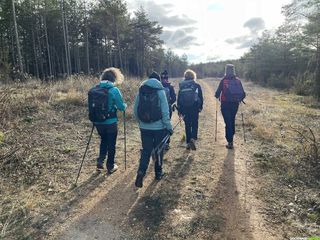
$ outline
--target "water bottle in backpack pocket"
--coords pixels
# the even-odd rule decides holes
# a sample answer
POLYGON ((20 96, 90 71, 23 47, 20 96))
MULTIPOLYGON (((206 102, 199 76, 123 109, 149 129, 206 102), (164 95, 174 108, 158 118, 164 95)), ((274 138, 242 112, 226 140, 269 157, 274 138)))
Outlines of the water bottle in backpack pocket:
POLYGON ((111 88, 103 88, 98 85, 89 90, 88 95, 89 120, 92 122, 103 122, 107 119, 109 118, 116 117, 116 112, 110 112, 108 108, 108 103, 109 89, 111 88))
POLYGON ((139 120, 146 123, 150 123, 155 122, 161 119, 162 117, 160 102, 160 100, 158 94, 159 89, 157 89, 150 87, 146 85, 142 85, 139 90, 139 101, 137 111, 139 120))

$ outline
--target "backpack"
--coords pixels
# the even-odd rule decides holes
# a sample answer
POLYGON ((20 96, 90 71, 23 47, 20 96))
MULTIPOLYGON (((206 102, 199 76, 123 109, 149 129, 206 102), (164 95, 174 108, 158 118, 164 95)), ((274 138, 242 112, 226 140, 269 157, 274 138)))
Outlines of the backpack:
POLYGON ((110 88, 103 88, 98 85, 89 90, 88 95, 89 120, 92 122, 102 122, 109 118, 117 116, 115 112, 109 112, 108 109, 108 97, 109 93, 108 93, 110 88))
POLYGON ((233 80, 224 79, 223 89, 223 93, 225 97, 226 102, 241 102, 245 97, 245 93, 241 83, 239 79, 231 79, 233 80))
POLYGON ((179 104, 182 108, 186 108, 193 107, 198 101, 198 93, 197 88, 194 81, 186 82, 188 81, 182 81, 179 85, 179 91, 178 95, 179 99, 179 104))
POLYGON ((170 98, 171 100, 170 93, 170 88, 168 87, 164 87, 164 89, 168 103, 170 103, 170 98))
POLYGON ((138 107, 137 111, 139 120, 146 123, 150 123, 155 122, 161 119, 162 117, 160 104, 160 100, 158 94, 158 89, 153 88, 145 85, 142 85, 139 90, 139 100, 138 107))

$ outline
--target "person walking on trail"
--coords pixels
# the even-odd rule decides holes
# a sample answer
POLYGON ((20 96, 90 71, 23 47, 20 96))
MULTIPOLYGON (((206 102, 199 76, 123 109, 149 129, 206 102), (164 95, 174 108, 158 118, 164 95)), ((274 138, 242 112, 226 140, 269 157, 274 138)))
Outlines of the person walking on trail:
MULTIPOLYGON (((171 120, 172 114, 172 106, 176 101, 176 94, 174 88, 169 81, 168 77, 168 73, 167 70, 164 70, 161 74, 161 81, 162 85, 164 88, 166 95, 169 107, 170 118, 171 120)), ((165 150, 169 150, 169 148, 170 138, 169 138, 165 146, 165 150)))
MULTIPOLYGON (((101 139, 99 156, 97 159, 97 171, 99 172, 103 171, 104 167, 104 161, 107 155, 106 167, 108 175, 113 173, 119 168, 115 163, 116 144, 118 129, 117 124, 118 120, 117 115, 117 110, 124 111, 127 106, 124 102, 120 90, 114 84, 121 84, 124 78, 120 70, 116 68, 106 68, 102 73, 100 77, 100 83, 89 91, 89 100, 90 98, 90 91, 92 92, 93 98, 98 99, 102 99, 98 93, 98 95, 94 95, 96 92, 103 93, 105 97, 104 102, 101 106, 100 112, 106 109, 107 114, 100 121, 94 122, 94 124, 101 139)), ((97 103, 94 103, 93 106, 98 105, 97 103)), ((96 100, 97 102, 100 100, 96 100)))
POLYGON ((243 101, 246 95, 243 88, 241 81, 236 77, 234 65, 228 63, 225 67, 225 75, 222 80, 221 80, 217 90, 216 89, 215 97, 221 101, 221 111, 224 119, 225 125, 225 137, 227 141, 226 147, 229 149, 233 149, 233 140, 235 132, 235 119, 238 109, 240 101, 243 101))
POLYGON ((198 137, 198 126, 199 114, 202 110, 203 106, 203 98, 201 86, 196 82, 196 73, 188 68, 184 74, 184 80, 179 83, 178 103, 178 107, 179 115, 182 115, 185 123, 186 140, 187 146, 187 150, 191 149, 196 151, 196 141, 198 137))
MULTIPOLYGON (((164 89, 160 81, 160 77, 158 73, 154 72, 149 76, 149 79, 145 80, 140 86, 138 95, 136 97, 134 105, 134 114, 139 123, 141 135, 142 147, 139 166, 136 177, 135 186, 141 188, 143 185, 143 179, 146 173, 149 163, 151 155, 154 150, 168 134, 172 135, 173 129, 170 120, 168 103, 164 89)), ((163 156, 163 150, 157 154, 155 154, 155 163, 154 167, 155 177, 156 180, 161 180, 164 174, 162 166, 163 156)))

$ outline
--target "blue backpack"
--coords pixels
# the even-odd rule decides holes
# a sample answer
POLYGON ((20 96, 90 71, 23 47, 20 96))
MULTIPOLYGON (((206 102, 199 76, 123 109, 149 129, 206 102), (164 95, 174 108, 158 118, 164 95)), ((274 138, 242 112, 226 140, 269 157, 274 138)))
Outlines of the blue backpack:
POLYGON ((224 79, 223 88, 223 92, 224 98, 226 102, 242 102, 245 97, 245 93, 242 85, 240 80, 238 79, 234 79, 228 80, 230 79, 224 79))

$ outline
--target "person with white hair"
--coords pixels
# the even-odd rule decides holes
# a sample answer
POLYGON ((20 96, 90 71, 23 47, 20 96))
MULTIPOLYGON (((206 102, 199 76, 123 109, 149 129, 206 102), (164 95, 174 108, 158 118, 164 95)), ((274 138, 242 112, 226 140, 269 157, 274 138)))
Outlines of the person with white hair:
POLYGON ((225 75, 221 81, 217 90, 216 89, 215 97, 221 101, 221 111, 224 119, 225 125, 225 137, 228 142, 226 146, 229 149, 233 149, 233 140, 235 132, 235 119, 238 109, 240 101, 243 101, 246 95, 243 88, 241 81, 237 78, 235 72, 235 68, 233 64, 227 64, 225 67, 225 75))
POLYGON ((101 88, 107 89, 108 93, 107 103, 108 105, 108 117, 104 121, 100 122, 94 122, 97 131, 101 138, 99 156, 97 159, 97 171, 99 172, 103 171, 104 167, 104 161, 107 155, 106 167, 108 175, 113 173, 119 168, 115 163, 116 144, 117 138, 118 128, 117 124, 118 120, 117 115, 117 110, 124 111, 127 106, 122 97, 122 95, 119 88, 115 86, 122 83, 124 78, 120 70, 112 67, 104 70, 100 76, 100 82, 97 86, 101 88))
POLYGON ((179 115, 182 115, 185 123, 186 140, 187 146, 186 145, 187 150, 196 150, 196 141, 198 137, 198 126, 199 114, 203 108, 203 96, 201 87, 196 81, 196 74, 192 69, 187 69, 184 74, 184 80, 179 83, 178 101, 177 99, 179 115))

